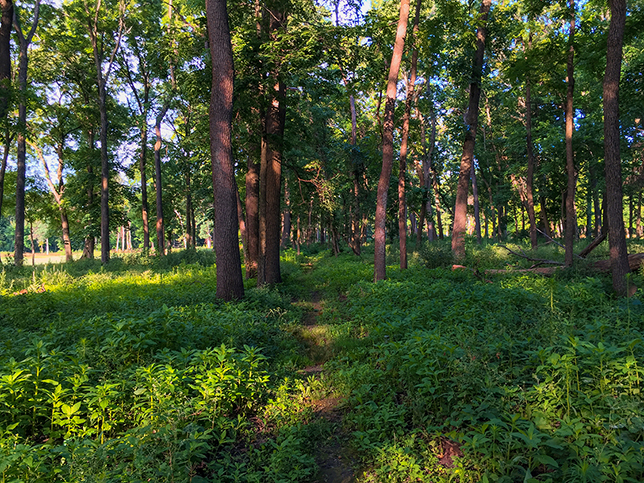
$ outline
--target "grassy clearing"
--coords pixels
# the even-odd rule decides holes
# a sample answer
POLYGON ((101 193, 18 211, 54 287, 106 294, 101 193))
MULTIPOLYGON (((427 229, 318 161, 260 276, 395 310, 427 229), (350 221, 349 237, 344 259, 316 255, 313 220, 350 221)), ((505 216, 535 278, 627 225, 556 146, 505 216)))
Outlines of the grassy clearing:
MULTIPOLYGON (((389 253, 388 281, 372 284, 372 255, 331 257, 325 250, 306 258, 287 251, 283 260, 284 285, 273 289, 253 289, 250 281, 245 301, 224 304, 214 299, 215 271, 208 253, 178 253, 163 262, 135 256, 112 262, 108 271, 91 262, 16 271, 7 266, 0 277, 0 469, 4 481, 263 481, 310 482, 319 474, 319 441, 336 441, 338 431, 350 435, 345 448, 360 465, 359 482, 401 481, 474 482, 642 481, 644 457, 642 403, 644 309, 638 297, 617 301, 610 293, 610 279, 593 275, 584 265, 550 278, 512 273, 481 281, 470 272, 445 269, 452 262, 438 243, 412 255, 413 267, 403 273, 395 267, 396 251, 389 253), (320 401, 331 401, 344 412, 341 423, 318 417, 320 401), (303 369, 324 363, 322 374, 315 376, 303 369)), ((524 266, 502 248, 469 246, 467 265, 481 269, 524 266)), ((538 258, 562 257, 557 248, 548 247, 538 258)), ((634 274, 632 282, 641 287, 641 276, 634 274)))

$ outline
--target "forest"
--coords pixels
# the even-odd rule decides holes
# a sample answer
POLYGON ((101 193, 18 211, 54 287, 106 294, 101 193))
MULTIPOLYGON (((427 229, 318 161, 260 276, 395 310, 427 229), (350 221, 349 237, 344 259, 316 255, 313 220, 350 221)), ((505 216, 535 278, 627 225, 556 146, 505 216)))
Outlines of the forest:
POLYGON ((366 4, 358 0, 205 0, 0 0, 0 252, 0 468, 3 482, 525 482, 636 482, 644 480, 643 362, 644 345, 642 189, 644 185, 644 6, 640 1, 484 0, 388 0, 366 4))

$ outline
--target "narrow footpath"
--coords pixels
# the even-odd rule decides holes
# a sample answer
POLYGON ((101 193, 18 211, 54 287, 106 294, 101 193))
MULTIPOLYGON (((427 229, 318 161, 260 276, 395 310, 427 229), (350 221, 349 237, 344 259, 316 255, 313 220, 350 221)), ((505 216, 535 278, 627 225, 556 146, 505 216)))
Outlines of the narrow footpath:
MULTIPOLYGON (((349 435, 343 430, 343 421, 342 400, 332 394, 312 402, 315 416, 326 421, 330 427, 330 433, 325 441, 320 442, 315 452, 315 458, 320 470, 317 478, 311 483, 352 483, 356 481, 354 471, 356 463, 348 446, 349 435)), ((303 341, 307 348, 307 355, 311 361, 311 365, 303 369, 304 373, 320 378, 324 376, 324 365, 333 355, 332 341, 328 340, 329 326, 325 324, 319 324, 318 319, 323 312, 325 303, 319 292, 313 291, 306 301, 297 303, 306 310, 298 337, 303 341)))

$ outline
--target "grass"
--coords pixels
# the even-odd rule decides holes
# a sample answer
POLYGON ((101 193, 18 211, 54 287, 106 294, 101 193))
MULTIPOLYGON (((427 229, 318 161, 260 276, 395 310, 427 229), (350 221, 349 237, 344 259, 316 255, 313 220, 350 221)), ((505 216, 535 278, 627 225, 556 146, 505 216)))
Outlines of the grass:
MULTIPOLYGON (((358 482, 460 481, 473 482, 643 481, 644 475, 644 428, 642 390, 644 355, 644 308, 639 297, 618 300, 610 293, 610 279, 580 266, 548 278, 511 270, 526 266, 499 246, 468 245, 465 265, 475 268, 508 268, 510 273, 478 279, 471 271, 451 271, 448 249, 437 243, 411 254, 411 269, 400 271, 394 250, 388 253, 388 280, 373 284, 372 251, 359 258, 347 253, 334 257, 326 250, 299 256, 288 250, 282 261, 284 284, 272 289, 255 289, 249 281, 245 300, 226 304, 215 299, 216 274, 209 253, 176 253, 162 262, 137 255, 113 260, 106 269, 93 262, 19 269, 5 267, 0 276, 0 469, 4 481, 314 481, 318 472, 316 441, 334 439, 337 427, 315 415, 315 400, 330 397, 342 402, 342 434, 349 434, 350 453, 359 461, 358 482), (324 363, 323 375, 314 378, 304 368, 324 363), (312 311, 318 311, 314 326, 309 324, 312 311)), ((562 259, 559 247, 542 248, 535 258, 562 259)), ((632 274, 632 282, 641 287, 641 274, 632 274)))

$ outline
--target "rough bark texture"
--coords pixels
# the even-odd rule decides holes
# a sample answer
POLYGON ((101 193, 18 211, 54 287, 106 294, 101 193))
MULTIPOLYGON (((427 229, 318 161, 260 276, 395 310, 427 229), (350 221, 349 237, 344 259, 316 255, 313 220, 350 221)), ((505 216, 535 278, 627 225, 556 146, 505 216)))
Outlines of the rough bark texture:
POLYGON ((394 113, 397 83, 400 65, 402 57, 409 13, 409 0, 401 0, 399 18, 394 48, 389 70, 383 129, 383 162, 377 190, 377 201, 375 219, 375 236, 374 277, 376 281, 386 279, 386 217, 387 197, 393 163, 393 147, 394 113))
POLYGON ((162 121, 169 108, 169 103, 167 100, 161 111, 156 118, 155 128, 156 140, 154 148, 155 174, 156 206, 156 230, 158 249, 158 255, 165 256, 164 243, 165 236, 164 231, 164 226, 162 186, 161 146, 162 144, 161 125, 162 121))
MULTIPOLYGON (((258 285, 281 283, 280 259, 281 219, 280 201, 281 195, 281 168, 285 115, 285 87, 278 72, 272 72, 271 77, 274 82, 266 112, 261 150, 260 183, 259 214, 259 232, 260 236, 258 268, 258 285)), ((280 30, 285 28, 286 18, 285 14, 276 10, 268 11, 268 32, 272 37, 280 30)))
POLYGON ((415 40, 418 30, 420 12, 421 4, 421 0, 417 0, 416 4, 414 20, 412 30, 412 42, 414 45, 412 55, 410 76, 407 82, 405 108, 403 116, 402 134, 399 161, 398 192, 398 208, 400 265, 401 270, 407 269, 408 265, 407 260, 407 237, 406 194, 405 179, 407 168, 407 160, 409 128, 412 101, 413 101, 417 70, 418 51, 415 47, 415 40))
POLYGON ((246 236, 247 258, 245 261, 246 278, 248 279, 257 277, 259 250, 259 183, 260 163, 255 162, 253 158, 249 157, 248 162, 248 169, 245 180, 246 184, 246 196, 245 200, 246 214, 246 236))
POLYGON ((576 188, 576 180, 573 148, 572 141, 574 126, 573 122, 574 120, 573 99, 574 93, 574 45, 575 23, 575 15, 574 0, 570 0, 569 7, 571 16, 570 21, 568 47, 567 70, 567 92, 565 114, 565 134, 566 154, 567 190, 565 200, 566 226, 565 231, 565 262, 566 266, 571 266, 573 262, 573 246, 576 229, 576 221, 574 201, 576 188))
POLYGON ((609 0, 611 15, 607 45, 607 62, 603 85, 604 133, 605 172, 606 188, 606 205, 609 239, 611 270, 614 290, 619 296, 627 295, 628 291, 626 275, 629 270, 628 259, 623 218, 623 204, 620 149, 619 112, 619 86, 621 70, 623 36, 624 32, 626 13, 626 5, 625 0, 609 0))
POLYGON ((234 77, 232 48, 225 0, 207 0, 206 7, 209 41, 212 64, 212 82, 211 99, 209 115, 215 213, 215 233, 214 238, 217 272, 216 297, 226 300, 243 298, 244 292, 238 236, 237 189, 234 177, 234 169, 231 144, 231 133, 233 86, 234 77))
POLYGON ((481 25, 477 30, 477 50, 474 62, 472 80, 470 84, 469 101, 466 121, 467 125, 460 167, 454 213, 454 220, 452 232, 452 250, 456 259, 463 259, 465 255, 465 248, 464 235, 466 230, 467 214, 467 203, 470 179, 473 162, 475 144, 478 121, 479 103, 481 88, 480 86, 483 66, 486 35, 486 23, 492 0, 483 0, 480 9, 480 19, 481 25))

